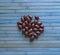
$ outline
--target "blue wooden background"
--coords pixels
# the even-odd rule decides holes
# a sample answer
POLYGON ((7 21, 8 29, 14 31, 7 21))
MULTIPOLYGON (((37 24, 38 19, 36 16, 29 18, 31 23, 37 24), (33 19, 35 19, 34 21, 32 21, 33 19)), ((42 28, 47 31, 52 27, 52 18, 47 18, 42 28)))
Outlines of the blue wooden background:
POLYGON ((0 55, 60 55, 60 0, 0 0, 0 55), (33 41, 35 42, 30 43, 29 40, 30 39, 24 38, 24 34, 23 36, 19 30, 18 30, 16 22, 20 20, 20 17, 24 16, 22 15, 26 15, 30 14, 34 16, 35 15, 39 16, 40 18, 39 22, 40 21, 42 21, 45 27, 44 29, 45 29, 44 33, 38 38, 40 39, 33 41))

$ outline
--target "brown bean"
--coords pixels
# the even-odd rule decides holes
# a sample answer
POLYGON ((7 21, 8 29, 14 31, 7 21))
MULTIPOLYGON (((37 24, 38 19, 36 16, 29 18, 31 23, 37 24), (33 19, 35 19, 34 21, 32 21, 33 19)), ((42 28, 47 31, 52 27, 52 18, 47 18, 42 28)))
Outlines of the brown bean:
POLYGON ((34 19, 39 20, 39 17, 37 16, 34 17, 36 18, 34 19))
POLYGON ((25 29, 27 31, 30 29, 26 26, 25 29))
POLYGON ((35 28, 39 28, 40 26, 39 25, 35 25, 35 28))
POLYGON ((34 28, 33 31, 35 32, 39 29, 36 28, 34 28))
POLYGON ((28 32, 26 31, 25 30, 25 35, 28 36, 28 32))
POLYGON ((32 16, 30 15, 27 16, 31 19, 29 20, 32 20, 32 16))
POLYGON ((42 25, 40 25, 40 28, 44 28, 44 26, 42 25))
POLYGON ((23 17, 25 21, 27 20, 27 16, 24 15, 23 17))
POLYGON ((22 25, 22 22, 17 22, 17 25, 22 25))
POLYGON ((25 33, 25 29, 26 28, 22 29, 22 33, 24 34, 25 33))
POLYGON ((22 28, 22 25, 18 25, 18 27, 21 31, 22 28))
POLYGON ((33 31, 32 28, 27 31, 30 33, 33 31))
POLYGON ((39 31, 42 32, 45 30, 43 28, 39 28, 39 31))
POLYGON ((33 34, 30 38, 30 41, 33 41, 35 38, 33 34))
POLYGON ((36 31, 36 34, 39 35, 42 33, 40 31, 36 31))
POLYGON ((37 38, 38 38, 38 36, 35 32, 34 34, 34 37, 37 38))
POLYGON ((23 23, 22 26, 22 28, 25 28, 25 23, 23 23))
POLYGON ((23 18, 21 18, 21 22, 25 22, 25 19, 23 18))
POLYGON ((42 22, 38 22, 38 25, 42 25, 42 22))

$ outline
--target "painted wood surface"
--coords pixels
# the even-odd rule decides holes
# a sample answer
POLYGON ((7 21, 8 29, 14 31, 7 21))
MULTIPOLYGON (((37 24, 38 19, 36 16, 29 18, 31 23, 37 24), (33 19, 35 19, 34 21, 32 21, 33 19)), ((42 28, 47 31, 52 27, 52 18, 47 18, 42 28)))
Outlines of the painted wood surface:
POLYGON ((60 55, 60 0, 0 0, 0 55, 60 55), (44 31, 44 33, 40 35, 38 39, 31 43, 28 38, 24 38, 24 35, 21 34, 21 31, 19 31, 16 23, 18 22, 23 15, 27 15, 30 14, 34 16, 36 15, 40 17, 39 21, 42 21, 44 26, 45 26, 44 31))

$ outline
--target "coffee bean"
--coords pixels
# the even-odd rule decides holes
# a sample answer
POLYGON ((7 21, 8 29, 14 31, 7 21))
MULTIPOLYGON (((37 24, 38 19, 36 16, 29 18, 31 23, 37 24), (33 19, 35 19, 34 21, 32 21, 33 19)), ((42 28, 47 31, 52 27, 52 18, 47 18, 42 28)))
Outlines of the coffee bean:
POLYGON ((18 27, 21 31, 22 28, 22 25, 18 25, 18 27))
POLYGON ((30 29, 26 26, 25 29, 27 31, 30 29))
POLYGON ((36 28, 34 28, 33 31, 35 32, 39 29, 36 28))
POLYGON ((25 34, 27 37, 29 33, 26 31, 25 30, 25 34))
POLYGON ((29 20, 32 20, 32 16, 30 15, 27 16, 31 19, 29 20))
POLYGON ((38 38, 38 36, 35 32, 34 34, 34 37, 37 38, 38 38))
POLYGON ((17 22, 17 25, 22 25, 22 22, 17 22))
POLYGON ((32 28, 27 31, 30 33, 33 31, 32 28))
POLYGON ((35 25, 35 28, 39 28, 40 26, 39 25, 35 25))
POLYGON ((33 34, 30 38, 30 41, 33 41, 35 38, 33 34))
POLYGON ((39 28, 39 31, 42 32, 45 30, 43 28, 39 28))
POLYGON ((42 22, 38 22, 39 27, 41 24, 42 26, 42 22))
POLYGON ((39 35, 42 33, 40 31, 36 31, 36 34, 39 35))
POLYGON ((42 28, 44 28, 44 26, 42 25, 39 26, 42 28))
POLYGON ((34 19, 39 20, 39 17, 37 16, 34 17, 36 18, 34 19))

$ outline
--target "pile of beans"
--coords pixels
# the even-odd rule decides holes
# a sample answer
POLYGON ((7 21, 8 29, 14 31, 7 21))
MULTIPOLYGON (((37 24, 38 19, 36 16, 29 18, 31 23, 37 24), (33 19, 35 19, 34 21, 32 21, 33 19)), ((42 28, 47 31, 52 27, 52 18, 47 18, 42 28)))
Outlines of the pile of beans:
POLYGON ((37 16, 32 17, 31 15, 26 15, 28 16, 24 16, 22 17, 20 22, 17 22, 17 24, 20 31, 21 29, 22 33, 23 34, 31 40, 29 41, 33 41, 33 40, 38 38, 38 37, 44 30, 44 25, 43 27, 42 22, 39 22, 39 17, 37 16))

